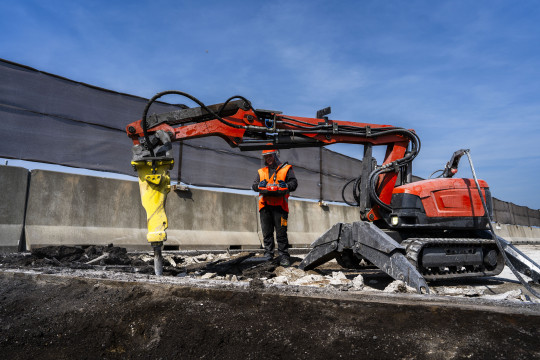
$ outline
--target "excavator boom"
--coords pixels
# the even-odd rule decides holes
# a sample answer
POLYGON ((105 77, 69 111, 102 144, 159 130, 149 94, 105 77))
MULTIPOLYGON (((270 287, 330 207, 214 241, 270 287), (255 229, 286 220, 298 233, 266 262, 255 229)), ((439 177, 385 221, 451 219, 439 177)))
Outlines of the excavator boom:
POLYGON ((155 250, 156 275, 161 273, 161 247, 166 239, 167 220, 163 204, 170 187, 168 172, 175 165, 171 155, 171 142, 210 136, 220 136, 230 145, 244 151, 317 147, 338 143, 363 144, 364 148, 361 175, 354 183, 356 205, 359 209, 360 221, 351 224, 337 223, 312 244, 313 249, 300 264, 300 268, 311 269, 333 258, 343 266, 356 267, 362 258, 369 261, 397 280, 402 280, 422 293, 430 292, 425 278, 432 279, 499 274, 504 266, 503 257, 515 259, 523 273, 533 274, 533 280, 538 282, 539 266, 517 255, 505 256, 513 247, 506 242, 500 247, 498 239, 487 234, 486 229, 490 223, 491 196, 486 182, 468 179, 450 179, 457 171, 459 160, 469 150, 461 150, 455 153, 443 172, 443 179, 433 179, 412 183, 410 164, 420 151, 420 141, 414 130, 389 125, 331 120, 327 116, 331 108, 324 109, 314 118, 284 115, 279 111, 255 109, 248 100, 237 95, 220 104, 207 106, 189 94, 178 91, 167 91, 157 94, 148 102, 141 119, 126 126, 126 132, 134 143, 132 164, 138 172, 143 205, 147 211, 148 227, 148 240, 155 250), (181 95, 197 103, 200 107, 182 109, 166 113, 148 115, 150 107, 160 97, 173 94, 181 95), (385 158, 378 167, 372 155, 372 146, 386 146, 385 158))

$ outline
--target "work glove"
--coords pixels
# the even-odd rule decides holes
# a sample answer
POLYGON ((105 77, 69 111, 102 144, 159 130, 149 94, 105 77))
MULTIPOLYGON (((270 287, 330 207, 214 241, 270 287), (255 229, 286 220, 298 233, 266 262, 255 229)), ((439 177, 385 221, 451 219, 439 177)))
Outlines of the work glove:
POLYGON ((280 188, 288 188, 287 183, 285 181, 281 180, 277 182, 279 183, 278 184, 280 188))
POLYGON ((263 180, 262 182, 261 180, 258 186, 260 188, 265 188, 267 185, 267 180, 263 180))

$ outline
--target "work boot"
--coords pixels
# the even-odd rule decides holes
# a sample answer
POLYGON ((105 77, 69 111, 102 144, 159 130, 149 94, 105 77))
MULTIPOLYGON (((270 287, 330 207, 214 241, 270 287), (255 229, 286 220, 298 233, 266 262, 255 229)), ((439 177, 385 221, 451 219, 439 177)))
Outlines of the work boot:
POLYGON ((290 256, 286 255, 282 255, 280 261, 280 266, 285 267, 289 267, 291 264, 290 260, 290 256))
POLYGON ((265 252, 263 256, 263 260, 264 258, 267 262, 268 261, 272 260, 274 256, 273 252, 265 252))

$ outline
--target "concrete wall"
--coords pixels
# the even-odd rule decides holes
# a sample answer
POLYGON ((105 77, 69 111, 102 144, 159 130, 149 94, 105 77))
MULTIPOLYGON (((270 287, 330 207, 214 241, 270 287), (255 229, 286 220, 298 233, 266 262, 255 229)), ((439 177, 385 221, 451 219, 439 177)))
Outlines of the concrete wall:
MULTIPOLYGON (((0 183, 2 187, 0 194, 0 251, 15 251, 24 237, 26 241, 26 249, 49 245, 105 245, 111 243, 131 249, 149 249, 146 239, 146 214, 140 202, 139 188, 136 182, 38 170, 31 171, 30 184, 27 197, 28 171, 22 168, 0 166, 0 183), (25 202, 27 198, 27 203, 25 219, 25 202)), ((169 221, 168 240, 165 244, 169 249, 194 249, 261 248, 262 236, 258 213, 257 196, 193 189, 183 192, 171 192, 167 200, 166 209, 169 221)), ((289 235, 291 245, 295 247, 306 247, 336 222, 353 222, 359 219, 357 208, 335 205, 321 207, 315 202, 290 200, 289 235)), ((540 228, 497 224, 496 231, 500 236, 514 242, 540 241, 540 228)))
POLYGON ((360 220, 358 208, 348 206, 332 205, 321 207, 315 202, 289 200, 289 205, 288 234, 291 246, 296 247, 307 247, 322 234, 337 222, 351 222, 360 220))
POLYGON ((145 214, 140 202, 138 184, 134 182, 111 179, 38 170, 32 170, 26 221, 26 245, 28 249, 52 244, 59 245, 84 245, 113 243, 120 246, 127 246, 135 244, 145 244, 145 214))
POLYGON ((258 225, 256 213, 256 203, 253 196, 195 189, 184 192, 171 192, 167 197, 166 211, 169 223, 167 246, 177 245, 181 249, 191 249, 204 248, 208 249, 241 248, 259 248, 261 243, 258 234, 258 225))
MULTIPOLYGON (((139 188, 136 182, 38 170, 32 170, 26 224, 26 239, 27 249, 48 245, 74 245, 113 244, 131 249, 148 249, 146 238, 146 214, 140 202, 139 188)), ((193 189, 182 192, 171 192, 167 198, 166 211, 169 220, 168 239, 165 245, 171 249, 190 249, 261 248, 262 240, 258 212, 257 196, 193 189)), ((292 246, 306 247, 337 221, 353 221, 359 218, 354 208, 334 205, 322 208, 314 202, 290 200, 289 234, 292 246)))
POLYGON ((495 231, 497 235, 515 244, 540 244, 540 228, 536 227, 502 224, 495 224, 495 231))
POLYGON ((17 251, 18 247, 23 235, 23 230, 25 214, 25 206, 29 173, 27 169, 17 167, 5 166, 0 166, 0 252, 6 252, 17 251))

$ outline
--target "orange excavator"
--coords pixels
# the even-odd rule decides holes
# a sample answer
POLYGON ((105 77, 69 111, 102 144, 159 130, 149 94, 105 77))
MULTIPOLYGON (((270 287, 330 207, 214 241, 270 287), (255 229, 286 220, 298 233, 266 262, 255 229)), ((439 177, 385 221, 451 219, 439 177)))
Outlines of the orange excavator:
POLYGON ((279 111, 255 109, 247 99, 241 96, 233 96, 223 103, 207 106, 191 95, 184 92, 171 90, 158 93, 147 103, 141 119, 126 126, 126 132, 134 143, 132 164, 138 172, 142 203, 147 212, 148 228, 147 238, 154 249, 156 274, 161 275, 162 267, 161 249, 166 238, 167 218, 163 207, 170 188, 169 170, 175 165, 170 152, 174 141, 211 136, 220 136, 231 146, 245 151, 307 147, 318 147, 339 143, 363 144, 364 150, 359 177, 350 181, 343 188, 352 191, 353 202, 344 198, 344 202, 359 207, 359 221, 351 223, 337 223, 312 243, 311 250, 299 266, 303 270, 312 269, 332 259, 347 268, 358 268, 362 259, 374 265, 395 279, 403 281, 421 293, 429 293, 428 280, 498 275, 507 263, 529 290, 534 292, 518 273, 524 274, 537 284, 540 279, 540 267, 509 243, 495 234, 491 221, 492 199, 488 183, 476 178, 469 150, 456 151, 438 178, 412 182, 412 162, 421 149, 420 139, 413 130, 387 125, 342 121, 329 119, 330 107, 319 111, 316 118, 311 118, 285 115, 279 111), (161 97, 173 94, 193 100, 199 107, 181 109, 166 113, 148 115, 150 106, 161 97), (473 175, 473 179, 455 178, 460 158, 464 155, 468 156, 473 175), (378 165, 372 154, 373 146, 386 146, 386 152, 382 164, 378 165))

